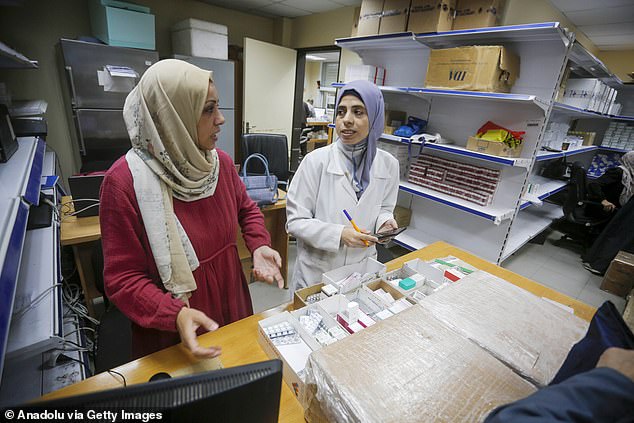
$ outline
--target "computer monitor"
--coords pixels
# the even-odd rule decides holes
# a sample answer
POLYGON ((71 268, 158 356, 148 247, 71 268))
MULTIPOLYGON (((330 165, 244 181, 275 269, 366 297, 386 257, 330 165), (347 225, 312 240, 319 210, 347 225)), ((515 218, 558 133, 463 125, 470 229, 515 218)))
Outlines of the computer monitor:
POLYGON ((160 380, 132 386, 43 402, 25 404, 23 407, 10 408, 17 418, 20 409, 26 412, 48 412, 50 417, 57 412, 66 417, 68 413, 83 413, 83 418, 73 419, 80 421, 95 421, 194 422, 259 422, 266 423, 278 421, 282 376, 282 362, 278 359, 206 372, 194 375, 160 380), (116 412, 116 420, 111 419, 116 412))

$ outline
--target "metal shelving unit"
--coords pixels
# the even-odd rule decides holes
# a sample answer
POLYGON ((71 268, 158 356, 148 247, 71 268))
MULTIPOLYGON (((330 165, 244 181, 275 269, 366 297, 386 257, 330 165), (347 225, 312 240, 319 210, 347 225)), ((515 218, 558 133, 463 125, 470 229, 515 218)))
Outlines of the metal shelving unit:
POLYGON ((491 221, 497 225, 503 221, 512 217, 514 208, 502 208, 491 206, 480 206, 474 203, 436 191, 402 180, 399 185, 399 189, 408 193, 440 203, 453 208, 491 221))
MULTIPOLYGON (((424 153, 466 163, 500 169, 500 181, 491 205, 485 207, 401 180, 398 204, 412 209, 412 220, 407 230, 394 239, 396 243, 410 249, 420 248, 435 241, 443 240, 470 251, 493 262, 500 263, 510 232, 524 202, 522 196, 530 179, 547 120, 551 112, 554 95, 559 85, 574 35, 568 33, 556 22, 538 24, 520 25, 445 32, 434 34, 404 34, 341 39, 335 44, 358 53, 364 64, 386 68, 386 84, 381 88, 387 103, 396 109, 427 120, 429 133, 439 133, 454 144, 424 144, 424 153), (502 45, 520 57, 520 73, 510 93, 493 93, 423 88, 430 49, 488 44, 502 45), (487 120, 526 133, 520 158, 508 158, 479 153, 465 149, 467 140, 487 120)), ((382 139, 410 146, 421 146, 418 140, 383 134, 382 139)))

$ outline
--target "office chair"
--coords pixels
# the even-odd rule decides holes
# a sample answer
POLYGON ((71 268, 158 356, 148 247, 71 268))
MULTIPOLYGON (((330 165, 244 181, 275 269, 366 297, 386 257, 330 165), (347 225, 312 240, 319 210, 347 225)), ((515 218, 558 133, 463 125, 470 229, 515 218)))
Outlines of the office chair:
POLYGON ((129 362, 132 358, 131 347, 131 322, 116 306, 109 301, 105 293, 103 275, 104 262, 101 241, 96 241, 93 251, 92 262, 95 275, 95 286, 99 292, 103 295, 104 300, 105 310, 103 314, 100 318, 100 323, 97 328, 95 352, 95 373, 99 373, 129 362))
MULTIPOLYGON (((278 179, 278 185, 283 185, 279 187, 286 190, 290 176, 287 137, 282 134, 274 134, 252 133, 242 135, 242 159, 243 163, 250 154, 259 153, 265 156, 269 164, 269 172, 276 175, 278 179)), ((264 166, 259 162, 255 161, 253 164, 249 163, 249 173, 258 174, 264 174, 264 166)))
POLYGON ((604 214, 601 203, 597 201, 593 201, 588 195, 586 176, 586 171, 581 162, 574 162, 571 167, 570 178, 566 191, 563 207, 564 216, 557 221, 553 223, 552 227, 565 234, 555 243, 558 244, 566 240, 576 241, 585 249, 590 247, 603 228, 612 217, 604 214))

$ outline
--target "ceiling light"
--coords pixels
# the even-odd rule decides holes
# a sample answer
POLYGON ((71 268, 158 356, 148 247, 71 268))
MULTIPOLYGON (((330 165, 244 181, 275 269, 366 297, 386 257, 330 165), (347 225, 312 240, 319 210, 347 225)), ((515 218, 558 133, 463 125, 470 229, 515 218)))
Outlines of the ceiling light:
POLYGON ((320 56, 308 54, 308 55, 305 56, 307 60, 320 61, 324 61, 327 59, 325 58, 320 56))

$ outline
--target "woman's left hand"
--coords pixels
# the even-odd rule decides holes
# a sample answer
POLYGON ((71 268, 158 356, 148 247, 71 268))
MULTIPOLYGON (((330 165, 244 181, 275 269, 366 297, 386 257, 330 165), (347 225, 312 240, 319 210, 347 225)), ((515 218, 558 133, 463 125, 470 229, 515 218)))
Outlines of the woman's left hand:
POLYGON ((272 284, 276 281, 279 288, 284 288, 284 280, 280 271, 282 264, 281 258, 278 252, 267 246, 261 246, 253 252, 253 270, 255 278, 266 282, 272 284))
POLYGON ((383 223, 377 232, 378 233, 387 232, 393 230, 398 229, 398 225, 396 221, 393 219, 389 219, 383 223))

